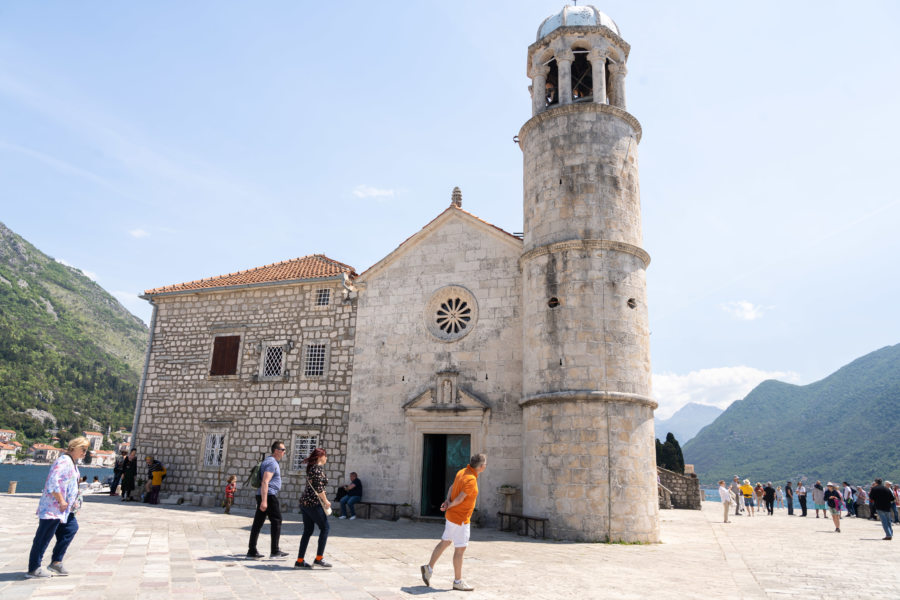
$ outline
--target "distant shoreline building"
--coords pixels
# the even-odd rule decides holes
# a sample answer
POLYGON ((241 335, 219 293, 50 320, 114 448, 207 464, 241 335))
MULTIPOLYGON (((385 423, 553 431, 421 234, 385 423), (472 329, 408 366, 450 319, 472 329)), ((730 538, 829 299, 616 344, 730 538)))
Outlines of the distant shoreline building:
MULTIPOLYGON (((512 235, 462 209, 462 193, 454 188, 449 207, 364 273, 319 254, 227 275, 149 290, 142 296, 153 304, 150 341, 133 430, 138 451, 155 455, 168 466, 167 489, 217 494, 229 473, 242 480, 275 438, 286 443, 284 499, 293 504, 306 484, 300 462, 315 445, 329 451, 328 476, 337 485, 350 470, 360 473, 369 500, 411 505, 415 515, 436 516, 454 474, 476 452, 488 453, 489 467, 480 478, 478 507, 482 520, 492 524, 511 492, 513 510, 548 519, 548 534, 565 540, 658 542, 658 504, 645 273, 650 257, 642 248, 637 152, 642 127, 625 109, 625 64, 630 50, 612 19, 590 6, 566 7, 540 24, 536 41, 527 49, 532 115, 516 137, 524 158, 524 236, 512 235)), ((251 504, 250 492, 239 500, 251 504)))

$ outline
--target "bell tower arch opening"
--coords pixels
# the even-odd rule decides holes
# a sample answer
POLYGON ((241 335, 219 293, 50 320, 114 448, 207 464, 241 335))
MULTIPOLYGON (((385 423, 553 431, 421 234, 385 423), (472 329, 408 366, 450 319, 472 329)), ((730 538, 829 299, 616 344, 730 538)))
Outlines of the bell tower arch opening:
POLYGON ((573 102, 593 101, 593 83, 592 66, 589 59, 589 50, 585 49, 575 49, 573 52, 575 57, 571 68, 572 92, 573 102))

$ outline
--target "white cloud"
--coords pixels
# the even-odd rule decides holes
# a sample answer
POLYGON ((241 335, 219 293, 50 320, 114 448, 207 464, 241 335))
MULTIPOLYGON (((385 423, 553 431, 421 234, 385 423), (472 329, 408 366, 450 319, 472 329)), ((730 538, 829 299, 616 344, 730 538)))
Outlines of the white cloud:
POLYGON ((765 307, 760 305, 756 305, 748 301, 744 300, 725 303, 720 305, 721 309, 739 319, 751 321, 761 318, 764 312, 772 308, 771 306, 765 307))
POLYGON ((55 261, 63 265, 81 273, 93 281, 97 281, 97 274, 93 272, 81 269, 73 265, 64 259, 56 258, 55 261))
POLYGON ((395 190, 391 189, 381 189, 366 185, 359 185, 352 191, 353 195, 359 198, 378 198, 393 197, 395 194, 395 190))
POLYGON ((662 419, 668 418, 688 402, 694 402, 716 406, 725 410, 733 401, 744 398, 752 389, 765 380, 774 379, 790 383, 797 383, 799 379, 798 373, 782 371, 767 371, 745 366, 703 369, 683 375, 667 373, 653 375, 653 394, 659 405, 656 416, 662 419))
POLYGON ((138 239, 150 236, 149 232, 139 228, 128 231, 128 233, 133 237, 138 239))

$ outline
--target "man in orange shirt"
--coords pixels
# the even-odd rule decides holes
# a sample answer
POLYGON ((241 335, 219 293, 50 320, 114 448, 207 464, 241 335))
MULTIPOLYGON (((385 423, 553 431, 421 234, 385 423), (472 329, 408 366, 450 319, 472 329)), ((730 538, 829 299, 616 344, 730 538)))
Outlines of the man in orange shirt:
POLYGON ((445 500, 440 508, 445 514, 446 521, 441 540, 434 549, 429 564, 421 566, 422 579, 429 587, 434 566, 446 548, 453 544, 454 548, 453 562, 455 578, 453 584, 453 590, 470 591, 475 589, 462 581, 462 570, 463 556, 468 543, 470 531, 470 518, 474 510, 478 493, 477 478, 486 468, 487 459, 485 454, 477 454, 471 457, 469 465, 458 472, 445 500))

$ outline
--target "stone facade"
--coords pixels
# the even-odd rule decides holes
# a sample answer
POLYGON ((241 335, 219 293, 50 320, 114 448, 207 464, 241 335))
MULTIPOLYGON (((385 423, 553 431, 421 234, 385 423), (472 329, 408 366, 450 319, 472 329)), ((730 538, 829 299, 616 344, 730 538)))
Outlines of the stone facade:
POLYGON ((703 492, 700 487, 699 479, 696 474, 692 473, 683 475, 668 470, 661 467, 657 467, 660 484, 671 492, 670 499, 672 507, 678 509, 686 509, 699 510, 702 508, 703 492))
POLYGON ((505 499, 496 490, 502 484, 521 486, 522 469, 521 412, 517 404, 521 396, 522 347, 518 261, 522 245, 521 240, 481 221, 453 204, 430 224, 357 279, 359 309, 350 410, 348 466, 366 478, 366 495, 373 500, 412 504, 414 514, 422 514, 423 443, 427 434, 452 434, 468 436, 471 453, 486 452, 490 464, 479 480, 479 508, 486 522, 493 522, 505 499), (462 336, 447 335, 438 328, 436 316, 445 299, 463 298, 472 312, 462 336))
POLYGON ((236 474, 239 482, 238 505, 252 506, 254 493, 243 485, 250 469, 277 438, 289 448, 281 467, 284 484, 281 500, 295 507, 306 478, 296 467, 303 438, 314 436, 319 446, 327 447, 331 457, 325 470, 335 485, 344 477, 356 313, 343 278, 316 279, 288 284, 150 294, 155 313, 142 399, 135 425, 136 443, 141 454, 151 454, 163 462, 169 471, 163 488, 172 492, 222 495, 227 475, 236 474), (241 336, 235 375, 209 375, 217 336, 241 336), (272 343, 282 348, 283 376, 265 377, 262 364, 272 343), (305 376, 309 345, 325 345, 324 375, 305 376), (328 305, 316 305, 321 290, 329 290, 328 305))

